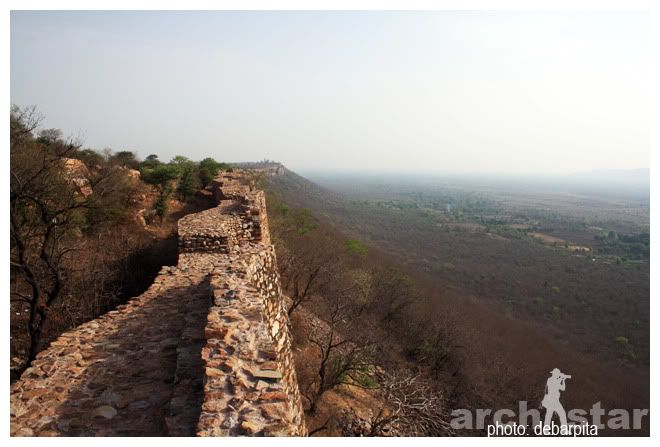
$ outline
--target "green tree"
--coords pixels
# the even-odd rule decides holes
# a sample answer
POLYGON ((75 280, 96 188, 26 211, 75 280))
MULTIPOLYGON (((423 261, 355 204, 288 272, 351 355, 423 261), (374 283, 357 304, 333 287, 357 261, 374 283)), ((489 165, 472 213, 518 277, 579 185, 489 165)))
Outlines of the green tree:
POLYGON ((74 154, 74 158, 81 160, 87 166, 91 168, 105 165, 105 160, 103 156, 95 150, 91 149, 83 149, 74 154))
POLYGON ((181 173, 182 175, 182 171, 190 164, 193 163, 190 159, 184 156, 178 155, 177 154, 169 163, 170 165, 175 167, 178 171, 180 176, 181 173))
POLYGON ((185 156, 177 155, 170 161, 169 165, 172 166, 176 169, 179 180, 175 191, 184 199, 186 199, 194 194, 194 193, 198 188, 197 164, 185 156))
POLYGON ((152 155, 147 156, 143 162, 140 165, 141 168, 154 168, 163 163, 157 158, 159 157, 155 154, 150 154, 152 155))
POLYGON ((197 166, 191 161, 180 166, 179 169, 180 176, 177 191, 184 199, 191 197, 199 187, 199 182, 197 172, 197 166))
POLYGON ((205 186, 209 184, 218 173, 222 167, 227 164, 220 163, 213 159, 209 157, 202 160, 199 164, 199 178, 202 185, 205 186))
POLYGON ((131 169, 139 169, 140 163, 137 158, 135 153, 130 151, 120 151, 112 155, 111 155, 109 160, 110 164, 119 166, 123 166, 127 167, 131 169))
POLYGON ((177 179, 179 175, 179 171, 176 166, 169 164, 161 164, 153 168, 143 168, 141 171, 141 178, 144 182, 155 186, 159 191, 159 196, 156 203, 156 211, 161 220, 162 221, 167 211, 167 200, 172 191, 172 182, 177 179))
POLYGON ((368 252, 368 247, 362 243, 358 240, 354 239, 350 239, 345 241, 346 247, 349 253, 356 254, 360 256, 365 256, 368 252))
POLYGON ((177 167, 169 164, 162 164, 152 169, 146 168, 142 169, 141 174, 141 179, 146 183, 156 186, 159 190, 161 192, 171 189, 171 185, 172 181, 178 178, 178 172, 177 167))

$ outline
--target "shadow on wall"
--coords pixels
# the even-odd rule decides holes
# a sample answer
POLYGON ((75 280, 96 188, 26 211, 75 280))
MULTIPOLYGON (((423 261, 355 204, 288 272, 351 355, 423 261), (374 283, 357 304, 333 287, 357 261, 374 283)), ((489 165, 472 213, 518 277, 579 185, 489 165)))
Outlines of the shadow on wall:
MULTIPOLYGON (((56 409, 57 419, 53 420, 51 429, 64 435, 75 436, 194 436, 203 396, 203 364, 200 353, 205 341, 203 334, 209 303, 208 279, 195 285, 165 290, 161 295, 131 312, 113 316, 117 319, 102 330, 108 330, 107 337, 95 337, 90 328, 90 344, 81 344, 80 348, 71 347, 72 355, 81 357, 77 366, 82 370, 85 364, 94 363, 86 368, 83 380, 70 390, 63 403, 56 409)), ((98 332, 105 322, 90 322, 99 325, 98 332)), ((61 391, 65 392, 66 384, 62 384, 61 391)))

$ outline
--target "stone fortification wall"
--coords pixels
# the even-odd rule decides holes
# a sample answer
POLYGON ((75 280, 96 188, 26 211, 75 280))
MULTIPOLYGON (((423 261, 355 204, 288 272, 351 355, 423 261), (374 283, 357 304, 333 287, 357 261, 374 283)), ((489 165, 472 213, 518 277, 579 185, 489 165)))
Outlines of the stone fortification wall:
POLYGON ((274 250, 270 242, 264 193, 244 184, 244 172, 222 174, 211 185, 218 204, 216 208, 187 216, 179 221, 179 258, 177 266, 163 268, 153 284, 145 293, 101 317, 63 334, 39 355, 34 363, 11 388, 11 435, 133 435, 219 436, 244 435, 306 435, 304 417, 293 363, 288 322, 280 286, 274 250))
POLYGON ((270 240, 264 194, 240 183, 239 179, 232 175, 214 181, 215 196, 220 204, 218 208, 233 209, 219 218, 232 235, 223 249, 227 252, 216 264, 209 280, 213 296, 205 330, 207 343, 202 352, 205 363, 205 394, 199 424, 199 435, 207 436, 226 435, 305 435, 304 416, 292 356, 288 320, 281 291, 274 250, 270 240))

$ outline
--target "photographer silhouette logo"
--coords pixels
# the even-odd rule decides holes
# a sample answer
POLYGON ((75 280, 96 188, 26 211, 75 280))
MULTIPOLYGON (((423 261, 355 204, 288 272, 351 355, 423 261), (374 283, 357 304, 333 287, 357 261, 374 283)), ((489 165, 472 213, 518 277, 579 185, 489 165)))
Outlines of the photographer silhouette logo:
POLYGON ((551 425, 553 416, 556 412, 560 420, 560 425, 565 427, 568 425, 567 420, 566 413, 560 401, 560 393, 565 390, 565 381, 572 376, 562 373, 558 368, 554 368, 551 372, 551 376, 547 379, 544 397, 541 404, 546 410, 544 425, 548 426, 551 425))
POLYGON ((546 381, 545 392, 540 405, 526 401, 519 401, 517 411, 509 408, 494 409, 456 409, 451 412, 452 419, 450 423, 453 430, 468 429, 486 430, 487 436, 597 436, 599 431, 606 428, 612 430, 641 430, 644 420, 649 414, 649 408, 624 409, 620 408, 604 409, 600 401, 595 402, 590 409, 572 408, 567 412, 560 401, 561 393, 566 390, 566 381, 573 378, 554 367, 546 381), (559 420, 559 425, 554 421, 555 415, 559 420), (543 408, 546 416, 542 419, 543 408))

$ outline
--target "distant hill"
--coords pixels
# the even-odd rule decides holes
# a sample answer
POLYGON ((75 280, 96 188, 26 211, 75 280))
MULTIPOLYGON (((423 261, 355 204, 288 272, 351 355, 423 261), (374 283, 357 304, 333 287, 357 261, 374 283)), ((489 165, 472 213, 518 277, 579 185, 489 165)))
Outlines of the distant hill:
POLYGON ((281 199, 294 206, 319 209, 321 204, 323 208, 338 208, 342 205, 343 199, 341 195, 324 188, 309 180, 285 168, 284 168, 279 175, 268 178, 270 189, 276 192, 281 199))

